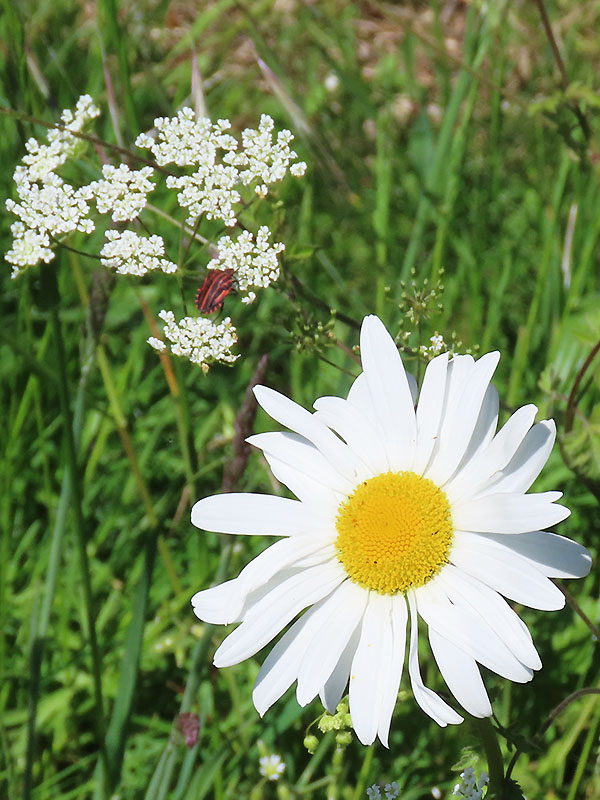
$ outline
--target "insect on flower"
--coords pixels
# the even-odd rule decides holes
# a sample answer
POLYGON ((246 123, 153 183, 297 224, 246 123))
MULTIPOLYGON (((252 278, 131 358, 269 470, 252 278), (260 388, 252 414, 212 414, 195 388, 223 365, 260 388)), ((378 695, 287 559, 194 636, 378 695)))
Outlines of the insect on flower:
POLYGON ((230 293, 233 287, 233 270, 229 269, 219 270, 215 269, 209 271, 209 273, 198 290, 195 299, 195 304, 200 313, 207 314, 211 313, 221 308, 227 295, 230 293))

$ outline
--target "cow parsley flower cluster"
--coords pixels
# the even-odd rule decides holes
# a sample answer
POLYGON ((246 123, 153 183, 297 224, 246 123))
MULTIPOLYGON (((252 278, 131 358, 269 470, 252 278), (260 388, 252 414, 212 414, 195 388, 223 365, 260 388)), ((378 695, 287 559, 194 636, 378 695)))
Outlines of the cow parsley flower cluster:
POLYGON ((153 190, 155 185, 150 179, 154 172, 153 167, 147 166, 139 170, 132 170, 125 164, 121 164, 117 167, 106 163, 102 168, 103 179, 91 182, 87 188, 88 194, 96 199, 97 210, 101 213, 107 213, 111 215, 113 221, 130 221, 138 217, 141 211, 147 205, 147 195, 153 190))
POLYGON ((85 192, 65 182, 55 171, 79 150, 82 141, 73 134, 81 132, 86 124, 100 113, 89 95, 80 97, 74 112, 65 109, 61 116, 61 128, 49 131, 47 144, 41 144, 31 137, 26 143, 27 152, 13 174, 19 202, 10 199, 6 200, 6 208, 19 219, 10 226, 14 242, 4 258, 14 267, 11 277, 16 278, 24 268, 52 260, 54 256, 51 246, 53 240, 77 230, 90 234, 94 229, 94 222, 87 218, 89 207, 85 192))
MULTIPOLYGON (((158 316, 165 322, 164 334, 171 343, 171 351, 174 355, 183 356, 193 363, 199 365, 206 373, 212 360, 227 363, 233 363, 239 356, 231 353, 231 348, 237 343, 237 333, 228 316, 218 324, 207 318, 185 317, 177 322, 174 313, 168 310, 162 310, 158 316)), ((155 349, 159 352, 164 352, 166 348, 166 342, 151 336, 147 341, 155 349)))
POLYGON ((280 271, 277 255, 285 249, 285 244, 278 242, 271 245, 269 241, 271 233, 267 226, 261 226, 255 238, 251 232, 243 231, 235 241, 229 236, 221 237, 217 244, 218 255, 208 263, 207 268, 220 270, 229 269, 233 270, 234 282, 237 290, 243 294, 242 302, 248 304, 255 300, 257 294, 249 288, 265 288, 278 279, 280 271))
POLYGON ((455 784, 452 794, 468 800, 482 800, 489 780, 487 773, 483 771, 478 781, 475 775, 473 768, 467 767, 460 775, 461 779, 461 783, 455 784))
POLYGON ((101 251, 101 261, 102 265, 114 270, 119 274, 126 275, 132 275, 140 277, 151 271, 160 270, 166 273, 174 273, 177 269, 177 265, 164 257, 165 249, 163 238, 155 234, 149 237, 143 237, 130 230, 121 231, 115 230, 108 230, 105 235, 107 240, 101 251))
MULTIPOLYGON (((136 221, 148 206, 148 196, 156 187, 152 165, 135 170, 126 164, 102 164, 102 177, 76 187, 57 172, 89 145, 83 128, 101 112, 87 94, 79 99, 74 111, 62 111, 60 127, 49 131, 46 144, 31 138, 26 144, 27 152, 14 174, 18 200, 8 199, 5 207, 18 218, 12 225, 13 243, 5 258, 13 267, 12 278, 28 267, 53 261, 55 246, 71 233, 92 234, 96 224, 90 217, 92 207, 116 223, 136 221)), ((307 168, 290 146, 294 138, 289 130, 275 132, 273 118, 262 114, 258 128, 243 130, 240 141, 230 133, 230 120, 197 118, 192 108, 183 108, 172 118, 162 117, 154 120, 154 131, 137 136, 136 146, 149 150, 163 174, 168 164, 176 167, 176 173, 165 176, 166 187, 177 190, 178 205, 187 212, 186 222, 193 228, 201 217, 219 220, 230 228, 238 224, 238 210, 243 200, 243 187, 253 185, 258 197, 265 197, 271 184, 281 181, 288 172, 299 178, 307 168)), ((254 234, 246 229, 236 238, 221 236, 208 270, 232 270, 233 284, 243 303, 252 303, 256 296, 254 289, 270 286, 280 275, 278 256, 284 249, 283 242, 270 243, 271 231, 264 225, 254 234)), ((109 226, 100 254, 101 264, 121 275, 141 277, 150 272, 174 273, 179 266, 168 258, 162 236, 109 226)), ((186 317, 177 323, 173 312, 161 311, 165 336, 174 355, 181 355, 207 369, 210 361, 234 362, 230 349, 237 339, 229 318, 219 325, 186 317)), ((148 342, 161 351, 168 345, 153 338, 148 342)))
POLYGON ((289 147, 294 138, 290 131, 285 129, 279 132, 273 141, 274 120, 268 115, 262 114, 258 129, 247 129, 242 132, 242 151, 229 153, 224 157, 224 161, 236 167, 242 167, 239 172, 239 177, 244 185, 248 185, 255 179, 259 182, 254 191, 261 197, 268 195, 268 185, 283 180, 288 170, 296 177, 301 177, 305 174, 306 166, 305 162, 290 163, 298 155, 289 147))
POLYGON ((193 225, 202 214, 208 219, 221 219, 229 228, 237 223, 235 206, 243 200, 237 187, 258 181, 254 191, 263 198, 268 192, 268 185, 282 180, 288 172, 297 177, 304 175, 307 165, 303 162, 291 163, 298 155, 289 147, 294 138, 289 130, 281 130, 273 140, 274 121, 269 115, 262 115, 258 129, 245 129, 242 133, 242 148, 228 131, 232 124, 227 120, 219 120, 214 124, 207 118, 197 119, 191 107, 180 110, 175 118, 157 118, 154 122, 157 138, 142 133, 136 140, 136 146, 150 150, 159 165, 193 166, 197 168, 193 174, 167 177, 167 187, 178 189, 178 202, 188 213, 187 223, 193 225))

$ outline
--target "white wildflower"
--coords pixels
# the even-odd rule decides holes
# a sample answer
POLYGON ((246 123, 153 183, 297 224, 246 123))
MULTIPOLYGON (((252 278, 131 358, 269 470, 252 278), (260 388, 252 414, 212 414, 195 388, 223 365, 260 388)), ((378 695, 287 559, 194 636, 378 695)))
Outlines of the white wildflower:
POLYGON ((399 787, 397 782, 393 781, 392 783, 386 784, 384 788, 385 796, 386 800, 396 800, 399 794, 399 787))
POLYGON ((100 113, 88 94, 80 97, 74 112, 68 110, 62 111, 61 122, 68 130, 53 129, 48 132, 48 144, 41 144, 32 137, 26 143, 27 152, 13 174, 19 202, 10 199, 6 200, 6 208, 20 219, 10 227, 14 237, 12 245, 5 258, 14 267, 11 277, 15 278, 23 268, 38 265, 40 261, 49 262, 54 256, 51 246, 51 239, 61 237, 74 231, 90 233, 94 230, 94 223, 87 217, 89 210, 85 191, 66 184, 55 171, 61 166, 84 145, 72 132, 79 133, 87 122, 100 113))
MULTIPOLYGON (((237 342, 236 330, 228 316, 221 323, 215 323, 209 319, 186 317, 177 322, 172 311, 161 310, 159 317, 165 322, 164 331, 165 336, 171 343, 171 352, 175 355, 185 357, 193 363, 201 366, 204 372, 208 371, 211 362, 232 363, 239 357, 231 353, 231 349, 237 342)), ((154 348, 161 351, 166 348, 156 345, 156 339, 152 336, 148 341, 154 348)))
POLYGON ((245 129, 242 133, 242 151, 228 153, 223 160, 227 163, 240 168, 240 178, 243 184, 247 185, 255 179, 261 181, 255 190, 261 197, 267 193, 267 185, 280 181, 284 178, 288 170, 296 177, 300 177, 305 173, 306 165, 303 161, 290 165, 291 161, 297 157, 297 153, 289 147, 294 138, 291 132, 285 129, 278 132, 275 140, 273 140, 274 121, 270 116, 262 114, 258 129, 245 129))
POLYGON ((192 166, 201 165, 209 169, 216 164, 219 150, 227 152, 237 149, 238 144, 234 137, 225 132, 231 127, 229 120, 218 120, 214 125, 209 118, 196 118, 193 108, 185 107, 173 118, 158 118, 153 121, 157 134, 156 140, 147 134, 140 134, 136 140, 136 146, 143 148, 150 149, 158 164, 162 166, 172 163, 181 166, 192 166))
POLYGON ((154 349, 161 353, 167 349, 165 343, 161 340, 155 337, 150 337, 146 342, 151 345, 154 349))
POLYGON ((298 499, 252 493, 229 493, 202 498, 192 507, 192 524, 220 533, 282 537, 245 566, 237 579, 196 592, 191 601, 197 618, 212 625, 242 621, 214 653, 214 664, 222 669, 254 656, 277 637, 256 678, 252 698, 261 717, 297 681, 297 701, 303 707, 319 696, 331 715, 349 690, 349 713, 358 739, 367 746, 377 738, 386 746, 405 661, 415 701, 441 728, 464 719, 423 681, 419 666, 419 616, 428 628, 428 641, 447 688, 466 711, 476 717, 491 717, 492 707, 477 664, 523 684, 542 666, 528 629, 503 598, 538 609, 555 610, 564 607, 565 596, 549 578, 583 577, 591 570, 591 554, 576 542, 546 530, 569 516, 569 509, 558 503, 561 491, 528 492, 550 454, 557 430, 552 419, 533 424, 537 410, 532 404, 517 410, 497 433, 499 393, 490 382, 501 354, 438 356, 427 365, 419 394, 415 379, 406 372, 394 341, 378 317, 366 316, 360 330, 361 371, 345 397, 319 397, 310 412, 267 386, 253 387, 258 404, 281 425, 293 431, 254 434, 246 441, 262 450, 274 474, 298 499))
POLYGON ((150 180, 154 171, 152 167, 146 166, 139 170, 132 171, 126 164, 121 164, 117 167, 105 163, 102 169, 103 179, 91 182, 87 188, 88 196, 96 199, 97 210, 101 213, 111 213, 113 221, 129 221, 135 219, 146 205, 147 201, 147 194, 153 190, 155 184, 150 180))
POLYGON ((27 154, 23 157, 22 161, 25 167, 20 167, 20 171, 26 171, 30 182, 39 181, 44 182, 78 150, 83 144, 79 137, 73 136, 71 132, 80 133, 88 121, 98 116, 100 111, 89 95, 84 95, 79 98, 74 112, 68 109, 63 111, 61 115, 61 123, 69 130, 51 129, 48 134, 48 144, 41 144, 34 138, 30 138, 26 143, 27 154))
POLYGON ((118 273, 138 276, 143 276, 149 271, 160 270, 166 273, 174 273, 177 269, 177 265, 164 257, 165 249, 163 238, 155 234, 149 237, 142 237, 132 231, 107 230, 105 235, 107 240, 100 253, 103 266, 113 269, 118 273))
POLYGON ((278 781, 285 770, 285 765, 278 754, 273 754, 264 756, 259 759, 259 771, 261 775, 265 777, 270 781, 278 781))
POLYGON ((478 781, 476 778, 473 768, 467 767, 460 775, 462 781, 453 788, 453 795, 457 795, 468 800, 480 800, 483 796, 489 780, 487 773, 483 771, 478 781))
POLYGON ((425 357, 432 358, 443 351, 448 350, 448 346, 445 342, 443 336, 437 333, 437 330, 434 335, 429 338, 431 343, 429 346, 425 345, 421 345, 419 349, 420 354, 425 357))
POLYGON ((36 183, 27 184, 24 182, 17 186, 21 202, 17 203, 11 199, 6 200, 6 208, 20 219, 28 228, 42 232, 46 231, 56 237, 78 230, 90 234, 95 228, 93 221, 85 218, 89 211, 84 193, 68 184, 56 182, 40 186, 36 183))
POLYGON ((241 196, 235 188, 239 181, 239 174, 235 168, 218 164, 214 165, 203 165, 193 174, 189 176, 168 176, 166 180, 167 187, 181 190, 177 196, 180 207, 188 210, 187 224, 193 225, 199 216, 204 215, 209 219, 221 219, 229 228, 237 223, 237 218, 233 206, 241 201, 241 196))
POLYGON ((381 792, 379 787, 377 784, 373 784, 371 787, 367 788, 366 792, 369 800, 381 800, 381 792))
POLYGON ((50 247, 50 241, 47 233, 33 230, 28 228, 21 222, 15 222, 10 226, 13 237, 12 247, 6 254, 5 259, 14 266, 10 278, 16 278, 20 273, 22 268, 37 265, 42 261, 47 263, 54 258, 54 254, 50 247))
POLYGON ((278 242, 271 245, 269 241, 271 233, 267 226, 263 226, 257 231, 256 240, 250 231, 243 231, 235 241, 229 236, 221 237, 217 243, 218 255, 207 264, 208 269, 216 269, 220 270, 229 269, 233 270, 236 288, 244 295, 241 302, 252 303, 256 296, 253 291, 249 291, 250 287, 259 288, 265 288, 278 279, 280 272, 278 256, 285 248, 284 243, 278 242))

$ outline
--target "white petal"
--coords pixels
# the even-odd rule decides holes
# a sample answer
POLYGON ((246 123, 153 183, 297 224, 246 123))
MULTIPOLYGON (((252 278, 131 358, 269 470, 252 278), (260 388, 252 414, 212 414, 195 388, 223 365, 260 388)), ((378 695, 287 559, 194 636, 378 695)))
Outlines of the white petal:
POLYGON ((330 594, 347 576, 336 559, 326 564, 322 564, 301 571, 282 581, 254 605, 245 616, 244 620, 224 641, 215 653, 214 662, 217 667, 231 666, 255 654, 281 631, 299 612, 330 594))
POLYGON ((248 443, 261 449, 267 458, 272 456, 294 468, 333 491, 346 495, 354 490, 355 484, 349 481, 334 470, 318 449, 305 438, 296 434, 288 432, 269 432, 251 436, 246 439, 248 443))
POLYGON ((429 628, 429 639, 433 654, 440 671, 450 690, 458 702, 472 715, 479 718, 492 716, 492 709, 476 661, 432 628, 429 628))
POLYGON ((191 600, 194 612, 203 621, 215 624, 228 624, 241 620, 243 608, 249 593, 266 584, 277 573, 309 555, 320 553, 324 561, 329 548, 323 548, 323 543, 312 537, 304 536, 281 540, 270 546, 249 563, 235 579, 196 593, 191 600))
POLYGON ((520 662, 532 670, 539 670, 542 665, 528 628, 503 598, 493 589, 451 565, 447 565, 436 577, 435 581, 440 583, 452 603, 460 608, 467 606, 486 622, 520 662))
POLYGON ((361 372, 354 381, 351 386, 346 399, 368 419, 372 420, 373 424, 377 425, 377 419, 375 415, 375 410, 372 404, 367 379, 363 371, 361 372))
POLYGON ((280 393, 263 386, 256 386, 253 391, 259 404, 269 415, 282 424, 309 440, 319 450, 334 469, 355 485, 359 480, 364 468, 360 461, 346 445, 311 413, 280 393))
POLYGON ((417 446, 413 469, 418 474, 422 474, 428 465, 438 437, 445 397, 448 362, 448 353, 443 353, 430 361, 426 368, 416 411, 417 437, 417 446))
POLYGON ((321 516, 321 526, 324 530, 332 526, 333 538, 335 538, 335 521, 338 508, 345 498, 325 485, 308 476, 294 467, 281 461, 273 456, 265 455, 267 461, 274 477, 283 484, 304 504, 321 516))
POLYGON ((455 471, 466 452, 475 428, 491 378, 496 368, 500 355, 497 351, 485 355, 478 360, 462 388, 460 396, 454 404, 448 407, 440 434, 439 447, 426 473, 427 477, 438 485, 443 485, 455 471))
POLYGON ((455 355, 448 363, 446 374, 446 388, 438 432, 439 436, 436 445, 436 452, 441 443, 441 439, 454 423, 460 409, 460 402, 466 384, 475 370, 475 361, 471 355, 455 355))
POLYGON ((335 713, 337 706, 346 690, 350 674, 351 666, 358 643, 360 639, 360 626, 357 626, 349 640, 336 665, 331 675, 319 693, 320 698, 324 706, 330 714, 335 713))
POLYGON ((466 605, 459 607, 451 603, 439 582, 432 581, 428 584, 418 588, 415 592, 418 610, 428 626, 447 638, 474 659, 498 674, 508 679, 519 682, 528 682, 532 676, 532 670, 522 664, 490 627, 485 620, 466 605))
POLYGON ((261 717, 280 698, 296 679, 300 660, 307 649, 318 623, 319 615, 326 600, 316 604, 300 617, 282 637, 267 656, 258 673, 253 692, 253 701, 256 708, 261 717))
POLYGON ((486 538, 493 540, 499 545, 507 548, 525 557, 541 572, 548 577, 563 578, 576 578, 583 577, 589 573, 592 562, 591 554, 586 548, 570 539, 550 532, 542 531, 538 531, 522 534, 515 534, 507 536, 500 534, 488 534, 486 538))
MULTIPOLYGON (((496 433, 499 409, 499 395, 495 386, 490 384, 485 393, 482 405, 473 434, 460 464, 450 482, 454 481, 457 476, 461 476, 464 470, 470 466, 471 461, 476 459, 479 455, 487 450, 496 433)), ((447 491, 447 484, 444 484, 444 491, 447 491)))
POLYGON ((405 371, 395 343, 381 321, 372 315, 365 318, 362 325, 360 338, 361 358, 374 411, 385 434, 384 442, 388 458, 389 468, 393 471, 407 470, 412 468, 416 442, 416 423, 413 402, 405 371))
POLYGON ((384 746, 388 747, 388 737, 393 711, 396 705, 405 657, 405 653, 407 618, 407 608, 404 596, 400 594, 392 597, 391 619, 392 625, 392 654, 388 679, 382 695, 377 735, 384 746))
POLYGON ((411 622, 410 627, 410 641, 408 665, 412 689, 416 701, 423 711, 427 714, 443 728, 448 724, 458 724, 463 721, 462 717, 458 714, 434 692, 424 685, 420 672, 418 658, 418 627, 416 605, 413 591, 408 591, 408 598, 411 622))
POLYGON ((322 520, 311 511, 309 507, 298 501, 276 496, 245 493, 228 493, 204 498, 196 503, 192 508, 191 517, 192 524, 206 530, 234 534, 288 536, 307 532, 321 528, 322 520))
POLYGON ((368 603, 362 622, 361 636, 353 659, 349 683, 349 701, 353 727, 361 743, 369 745, 375 740, 379 724, 382 697, 385 691, 389 676, 388 672, 392 657, 391 597, 370 592, 368 603))
POLYGON ((518 409, 509 419, 493 439, 487 448, 483 448, 444 486, 444 490, 451 502, 456 502, 464 496, 473 496, 479 487, 483 485, 496 473, 505 467, 516 452, 527 433, 533 424, 537 411, 537 407, 533 405, 527 405, 518 409))
POLYGON ((333 592, 324 605, 319 617, 320 627, 315 633, 301 662, 298 672, 298 681, 297 698, 299 705, 304 706, 316 696, 328 680, 359 623, 367 604, 368 592, 348 579, 333 592))
POLYGON ((450 557, 450 561, 461 570, 478 579, 507 598, 531 607, 543 610, 558 610, 564 606, 565 598, 558 588, 544 575, 526 559, 505 547, 498 545, 491 537, 458 531, 455 535, 450 557))
POLYGON ((554 444, 556 433, 556 427, 553 420, 547 420, 534 425, 528 433, 514 456, 498 475, 493 477, 488 490, 496 492, 527 492, 541 471, 547 460, 554 444))
POLYGON ((364 478, 386 471, 388 467, 387 457, 384 444, 376 428, 372 425, 370 420, 348 401, 337 397, 322 397, 315 402, 314 406, 317 411, 315 415, 320 421, 339 434, 367 466, 371 474, 364 478))
POLYGON ((452 516, 454 527, 460 530, 488 533, 523 533, 549 527, 563 520, 570 515, 570 510, 554 502, 562 496, 562 492, 546 492, 530 494, 510 493, 489 494, 478 498, 466 500, 452 506, 452 516))

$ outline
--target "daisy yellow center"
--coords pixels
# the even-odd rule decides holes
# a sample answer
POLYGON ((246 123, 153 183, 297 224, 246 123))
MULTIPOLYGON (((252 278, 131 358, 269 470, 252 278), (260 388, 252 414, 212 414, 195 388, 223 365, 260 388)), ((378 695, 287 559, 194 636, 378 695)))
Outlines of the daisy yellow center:
POLYGON ((444 492, 431 481, 412 472, 386 472, 363 482, 339 507, 336 525, 338 533, 336 544, 339 559, 350 578, 364 588, 391 595, 424 585, 447 563, 453 536, 453 528, 449 502, 444 492))

